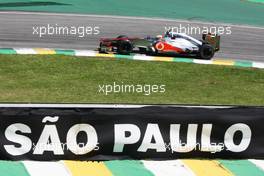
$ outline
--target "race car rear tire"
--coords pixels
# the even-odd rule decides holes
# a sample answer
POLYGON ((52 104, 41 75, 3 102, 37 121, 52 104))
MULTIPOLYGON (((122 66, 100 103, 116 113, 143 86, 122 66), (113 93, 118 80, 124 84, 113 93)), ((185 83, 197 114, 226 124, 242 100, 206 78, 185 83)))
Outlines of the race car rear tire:
POLYGON ((105 50, 102 49, 102 43, 100 43, 98 50, 99 53, 106 53, 105 50))
POLYGON ((200 52, 198 58, 202 59, 209 60, 212 58, 213 58, 215 51, 214 53, 214 49, 211 45, 207 44, 203 44, 200 49, 200 52))
POLYGON ((122 40, 118 42, 117 49, 117 54, 129 55, 132 51, 133 49, 132 43, 128 40, 122 40))

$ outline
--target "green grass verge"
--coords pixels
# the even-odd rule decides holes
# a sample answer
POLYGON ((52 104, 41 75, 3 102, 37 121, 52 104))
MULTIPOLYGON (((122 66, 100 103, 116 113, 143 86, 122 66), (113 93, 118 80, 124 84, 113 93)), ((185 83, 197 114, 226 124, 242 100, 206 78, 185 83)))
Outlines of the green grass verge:
POLYGON ((123 60, 97 59, 87 59, 71 56, 49 55, 42 56, 32 55, 0 55, 0 102, 63 103, 128 103, 151 104, 163 103, 164 104, 223 104, 252 105, 264 105, 264 70, 240 68, 227 66, 203 65, 184 63, 152 62, 123 60), (114 93, 107 95, 100 93, 98 86, 104 84, 113 84, 113 82, 121 84, 162 84, 166 85, 166 93, 153 93, 147 96, 142 93, 114 93))

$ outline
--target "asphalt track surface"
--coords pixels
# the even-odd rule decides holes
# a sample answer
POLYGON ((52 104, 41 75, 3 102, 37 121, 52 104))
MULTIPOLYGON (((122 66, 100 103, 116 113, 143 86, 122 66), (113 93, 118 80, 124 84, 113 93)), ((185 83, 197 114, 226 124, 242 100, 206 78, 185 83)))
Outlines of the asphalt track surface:
MULTIPOLYGON (((147 18, 127 17, 109 16, 87 15, 67 14, 45 13, 19 12, 4 12, 0 12, 0 48, 46 48, 69 49, 84 49, 95 50, 98 46, 100 37, 115 37, 121 34, 124 34, 133 37, 138 37, 155 36, 165 31, 165 26, 177 26, 181 25, 187 27, 187 25, 204 27, 217 26, 231 27, 232 35, 222 35, 221 42, 221 51, 214 56, 218 58, 245 60, 264 61, 264 28, 259 27, 222 24, 216 24, 190 21, 147 18), (33 27, 46 26, 48 24, 55 26, 62 26, 71 27, 86 26, 99 27, 100 34, 96 35, 88 35, 82 38, 75 35, 46 35, 42 37, 33 33, 33 27)), ((193 36, 201 39, 201 36, 195 35, 193 36)))

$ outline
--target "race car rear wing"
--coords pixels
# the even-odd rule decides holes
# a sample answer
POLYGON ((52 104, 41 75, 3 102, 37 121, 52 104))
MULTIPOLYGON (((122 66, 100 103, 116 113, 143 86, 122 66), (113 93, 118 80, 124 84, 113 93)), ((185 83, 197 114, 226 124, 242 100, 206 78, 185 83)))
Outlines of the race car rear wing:
POLYGON ((202 35, 202 39, 206 42, 207 42, 214 47, 215 51, 219 51, 220 49, 220 35, 216 34, 207 33, 202 35))

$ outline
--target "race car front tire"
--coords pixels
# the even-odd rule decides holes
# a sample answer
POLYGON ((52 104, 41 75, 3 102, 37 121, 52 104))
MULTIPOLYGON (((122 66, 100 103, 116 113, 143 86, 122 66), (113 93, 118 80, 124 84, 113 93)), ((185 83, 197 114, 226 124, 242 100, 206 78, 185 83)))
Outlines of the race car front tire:
POLYGON ((213 58, 215 51, 214 53, 214 49, 211 45, 207 44, 203 44, 200 48, 200 51, 198 57, 200 59, 211 60, 209 59, 213 58))

